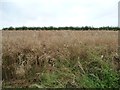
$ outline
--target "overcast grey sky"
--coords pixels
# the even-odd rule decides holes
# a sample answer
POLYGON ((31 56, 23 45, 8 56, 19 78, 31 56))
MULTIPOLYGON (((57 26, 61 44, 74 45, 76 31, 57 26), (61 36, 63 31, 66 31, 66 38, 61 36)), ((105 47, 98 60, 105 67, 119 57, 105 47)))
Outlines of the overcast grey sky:
POLYGON ((104 26, 117 26, 118 24, 118 1, 120 0, 0 0, 0 28, 5 27, 14 26, 12 27, 21 26, 93 26, 97 27, 104 26))

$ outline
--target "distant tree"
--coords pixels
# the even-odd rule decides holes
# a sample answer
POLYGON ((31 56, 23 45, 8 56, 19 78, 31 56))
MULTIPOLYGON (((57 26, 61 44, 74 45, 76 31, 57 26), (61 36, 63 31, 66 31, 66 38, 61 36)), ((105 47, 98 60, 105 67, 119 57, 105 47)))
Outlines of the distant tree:
POLYGON ((90 27, 86 26, 85 25, 84 30, 88 30, 89 28, 90 27))
POLYGON ((71 27, 73 26, 66 27, 68 26, 62 27, 55 27, 51 26, 47 27, 27 27, 25 26, 21 27, 17 27, 13 28, 12 26, 8 28, 4 28, 1 30, 112 30, 116 31, 120 30, 120 28, 118 27, 109 27, 111 26, 104 27, 100 27, 98 28, 89 26, 81 27, 71 27))
POLYGON ((14 30, 14 28, 12 26, 7 29, 9 30, 14 30))
POLYGON ((22 28, 18 27, 15 27, 15 30, 20 30, 22 28))
POLYGON ((27 28, 28 27, 24 26, 20 28, 23 30, 27 30, 27 28))
POLYGON ((1 30, 8 30, 8 28, 4 28, 1 30))

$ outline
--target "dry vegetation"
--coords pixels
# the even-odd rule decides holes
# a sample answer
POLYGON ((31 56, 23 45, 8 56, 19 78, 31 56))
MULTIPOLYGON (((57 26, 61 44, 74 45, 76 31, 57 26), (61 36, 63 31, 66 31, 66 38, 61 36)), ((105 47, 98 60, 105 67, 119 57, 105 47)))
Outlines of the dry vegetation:
POLYGON ((2 33, 3 47, 3 57, 2 55, 3 61, 3 86, 6 87, 39 87, 37 88, 44 87, 120 87, 118 83, 118 77, 117 70, 119 66, 117 65, 117 61, 114 60, 114 57, 117 57, 118 37, 118 31, 66 31, 62 30, 64 31, 3 31, 2 33))

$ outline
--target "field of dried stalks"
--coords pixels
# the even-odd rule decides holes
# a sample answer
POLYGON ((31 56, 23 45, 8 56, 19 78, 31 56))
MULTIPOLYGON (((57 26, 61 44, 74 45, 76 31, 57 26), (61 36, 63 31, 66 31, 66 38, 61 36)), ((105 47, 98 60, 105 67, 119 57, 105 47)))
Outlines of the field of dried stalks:
POLYGON ((44 87, 83 87, 88 88, 93 87, 120 87, 118 83, 118 75, 117 71, 118 67, 116 57, 117 59, 118 37, 118 31, 67 31, 61 30, 63 31, 2 31, 2 42, 3 48, 2 46, 3 55, 2 57, 3 61, 2 70, 3 83, 3 87, 30 87, 28 88, 37 87, 39 88, 44 87))

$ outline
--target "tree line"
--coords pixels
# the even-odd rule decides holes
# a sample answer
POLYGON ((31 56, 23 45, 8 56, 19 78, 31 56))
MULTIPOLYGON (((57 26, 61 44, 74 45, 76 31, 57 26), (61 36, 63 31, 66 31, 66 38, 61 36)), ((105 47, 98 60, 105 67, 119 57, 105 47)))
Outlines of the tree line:
POLYGON ((89 26, 79 27, 71 27, 73 26, 65 27, 55 27, 51 26, 47 27, 28 27, 24 26, 20 27, 11 27, 13 26, 6 28, 1 29, 4 30, 112 30, 116 31, 120 30, 120 28, 118 27, 108 27, 110 26, 102 27, 93 27, 89 26))

